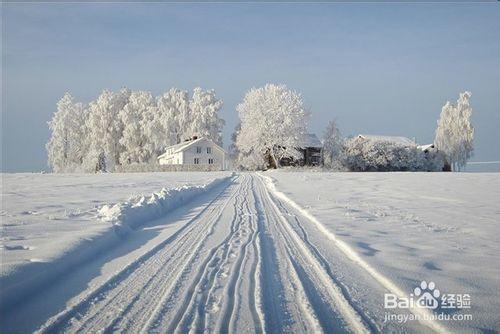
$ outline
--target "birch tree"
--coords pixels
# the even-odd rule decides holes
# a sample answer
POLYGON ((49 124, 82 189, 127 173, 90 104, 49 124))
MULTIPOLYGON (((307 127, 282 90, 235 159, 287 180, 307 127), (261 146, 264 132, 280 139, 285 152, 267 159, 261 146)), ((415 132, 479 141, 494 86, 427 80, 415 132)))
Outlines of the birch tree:
POLYGON ((435 140, 436 147, 445 154, 447 161, 451 164, 454 171, 458 171, 467 164, 467 160, 473 155, 473 149, 474 129, 471 123, 472 109, 470 102, 471 93, 466 91, 460 94, 459 98, 456 106, 448 101, 443 107, 437 125, 435 140))
POLYGON ((322 151, 323 159, 323 163, 325 167, 335 169, 341 169, 342 167, 345 154, 344 142, 345 140, 337 126, 336 121, 330 121, 328 124, 323 136, 323 146, 322 151))
POLYGON ((222 101, 216 98, 216 94, 214 90, 207 90, 205 91, 199 87, 197 87, 193 90, 193 94, 189 104, 190 114, 190 123, 186 130, 187 131, 186 135, 190 137, 194 136, 205 137, 213 141, 220 146, 222 145, 222 129, 225 123, 217 114, 223 105, 222 101))
POLYGON ((78 171, 81 167, 86 151, 86 130, 85 122, 87 111, 86 107, 81 103, 75 103, 73 98, 70 93, 65 93, 57 104, 57 110, 54 114, 52 120, 48 122, 49 128, 51 131, 51 137, 46 146, 48 154, 48 163, 55 173, 78 171))
POLYGON ((153 96, 150 92, 140 91, 133 91, 130 96, 128 102, 119 113, 119 117, 123 125, 123 134, 119 141, 123 147, 123 151, 120 155, 120 163, 123 165, 138 163, 150 163, 151 152, 148 144, 149 138, 145 135, 144 126, 148 120, 149 114, 151 113, 150 109, 154 104, 153 96))
POLYGON ((100 170, 105 165, 108 170, 112 171, 116 165, 119 165, 120 154, 123 149, 120 143, 123 130, 123 125, 120 120, 119 113, 128 102, 131 91, 125 88, 116 93, 106 90, 105 89, 96 100, 90 103, 88 118, 86 122, 89 133, 89 151, 85 159, 85 169, 89 171, 100 170))

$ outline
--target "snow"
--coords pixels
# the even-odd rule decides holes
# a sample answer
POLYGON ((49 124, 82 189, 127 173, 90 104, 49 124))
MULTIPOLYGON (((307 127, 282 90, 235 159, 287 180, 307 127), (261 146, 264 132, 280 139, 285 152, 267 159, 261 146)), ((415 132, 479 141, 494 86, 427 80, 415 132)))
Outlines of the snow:
MULTIPOLYGON (((280 191, 295 202, 326 229, 325 234, 332 234, 351 251, 359 256, 362 262, 407 294, 422 280, 433 281, 442 291, 471 294, 473 320, 445 323, 456 331, 478 331, 482 329, 498 329, 497 317, 500 306, 500 291, 498 280, 500 273, 500 249, 498 243, 499 223, 500 173, 357 173, 271 172, 264 174, 271 177, 280 191)), ((384 296, 372 296, 377 300, 382 304, 384 296)))
POLYGON ((193 172, 187 173, 173 173, 88 174, 2 174, 2 201, 4 205, 2 209, 2 238, 0 242, 2 249, 2 265, 1 276, 7 275, 34 262, 50 262, 89 240, 95 239, 107 232, 113 227, 111 223, 103 223, 99 217, 99 209, 104 206, 126 201, 130 198, 153 193, 164 188, 163 192, 164 196, 178 187, 193 187, 202 186, 217 178, 227 177, 231 173, 223 172, 210 174, 193 172))
POLYGON ((373 135, 361 134, 357 137, 364 139, 377 143, 381 142, 392 143, 399 145, 410 146, 416 146, 415 142, 410 139, 406 137, 398 136, 373 135))
POLYGON ((178 173, 96 174, 3 174, 2 195, 2 236, 1 240, 2 266, 0 277, 3 303, 10 303, 39 288, 65 271, 75 267, 113 247, 132 228, 185 203, 228 178, 232 174, 224 172, 214 173, 178 173), (150 194, 162 188, 159 193, 154 193, 143 203, 137 199, 147 199, 142 194, 150 194))
POLYGON ((111 222, 117 227, 130 229, 141 223, 156 219, 191 200, 196 196, 208 191, 223 182, 227 181, 227 178, 221 178, 204 185, 192 186, 183 186, 172 189, 163 188, 160 192, 154 192, 150 197, 140 196, 132 198, 125 202, 121 202, 113 205, 105 205, 99 209, 98 214, 102 221, 111 222))
POLYGON ((166 156, 172 154, 180 152, 185 149, 189 146, 194 145, 194 144, 199 142, 205 138, 196 138, 198 139, 185 141, 165 148, 165 153, 157 157, 161 158, 166 156))
MULTIPOLYGON (((0 299, 1 331, 10 333, 41 332, 304 332, 412 332, 485 332, 498 329, 497 318, 500 296, 497 280, 499 273, 498 224, 500 185, 500 174, 460 173, 343 173, 272 171, 259 173, 179 173, 66 175, 4 174, 2 220, 4 227, 2 257, 11 260, 1 278, 2 294, 0 299), (385 323, 384 293, 406 296, 423 280, 434 283, 442 293, 468 293, 471 297, 471 309, 457 312, 471 312, 473 320, 455 321, 428 320, 385 323), (40 280, 47 268, 52 269, 52 275, 40 280), (15 266, 15 253, 23 260, 15 266), (67 258, 81 259, 77 266, 67 258), (61 220, 47 219, 51 214, 61 220)), ((423 309, 397 309, 389 312, 399 316, 428 316, 433 312, 423 309)))

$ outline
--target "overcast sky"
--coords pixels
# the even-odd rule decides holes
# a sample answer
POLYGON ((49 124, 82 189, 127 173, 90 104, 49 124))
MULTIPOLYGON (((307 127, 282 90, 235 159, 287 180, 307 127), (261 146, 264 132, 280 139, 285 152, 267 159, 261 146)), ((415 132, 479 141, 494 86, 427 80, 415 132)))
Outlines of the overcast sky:
POLYGON ((473 120, 476 131, 474 161, 500 160, 500 3, 464 4, 351 4, 341 3, 319 4, 189 4, 156 3, 142 4, 111 3, 103 4, 92 3, 56 4, 3 4, 4 44, 2 132, 3 171, 36 171, 47 169, 45 145, 49 137, 47 125, 61 96, 68 90, 79 101, 87 103, 98 96, 102 89, 116 90, 123 86, 136 90, 150 90, 156 95, 174 86, 190 90, 194 87, 213 88, 224 102, 222 116, 226 121, 223 145, 228 146, 230 135, 237 121, 236 106, 249 88, 269 83, 283 83, 300 92, 312 114, 309 130, 321 135, 327 122, 336 118, 344 135, 363 133, 415 137, 419 143, 432 143, 436 124, 442 105, 448 100, 455 102, 461 90, 472 91, 473 120))

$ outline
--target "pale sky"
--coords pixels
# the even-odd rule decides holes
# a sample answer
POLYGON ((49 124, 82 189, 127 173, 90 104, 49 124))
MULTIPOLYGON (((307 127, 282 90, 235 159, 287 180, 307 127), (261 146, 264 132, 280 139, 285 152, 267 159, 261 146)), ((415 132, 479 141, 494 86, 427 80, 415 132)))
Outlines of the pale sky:
POLYGON ((45 144, 49 137, 47 124, 64 92, 70 91, 77 101, 88 103, 104 89, 116 90, 123 86, 136 90, 150 90, 156 95, 173 87, 192 90, 195 86, 215 89, 224 104, 221 116, 225 119, 224 146, 229 144, 230 135, 237 121, 236 106, 249 88, 269 83, 283 83, 302 93, 306 105, 311 112, 310 130, 320 136, 329 120, 336 119, 344 135, 363 133, 415 137, 419 143, 431 143, 441 108, 447 100, 456 101, 461 90, 472 91, 473 121, 476 132, 474 161, 500 160, 500 2, 471 4, 457 3, 357 3, 300 4, 226 3, 185 4, 163 3, 89 3, 3 4, 3 49, 2 171, 47 171, 45 144))

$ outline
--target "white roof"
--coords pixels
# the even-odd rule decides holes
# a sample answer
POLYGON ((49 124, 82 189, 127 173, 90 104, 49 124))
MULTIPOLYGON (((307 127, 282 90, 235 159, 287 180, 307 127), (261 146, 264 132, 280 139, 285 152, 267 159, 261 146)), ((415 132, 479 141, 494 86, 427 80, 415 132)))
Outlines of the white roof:
POLYGON ((357 136, 371 141, 378 142, 390 142, 396 144, 408 146, 414 146, 416 145, 414 141, 406 137, 398 136, 389 136, 373 135, 369 135, 361 134, 357 136))
POLYGON ((424 145, 420 145, 417 147, 423 151, 429 149, 434 148, 434 144, 428 144, 424 145))
POLYGON ((309 134, 305 134, 304 138, 300 146, 302 148, 312 147, 316 148, 320 148, 323 146, 321 142, 315 134, 307 133, 309 134))
POLYGON ((211 140, 205 137, 201 137, 194 140, 185 141, 168 147, 164 150, 167 151, 156 159, 159 159, 185 150, 191 146, 203 140, 207 140, 208 141, 217 149, 225 153, 224 149, 222 148, 216 144, 211 140), (173 152, 171 152, 167 154, 167 152, 171 150, 173 152))

